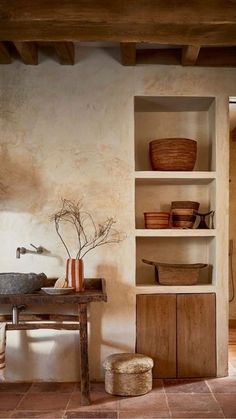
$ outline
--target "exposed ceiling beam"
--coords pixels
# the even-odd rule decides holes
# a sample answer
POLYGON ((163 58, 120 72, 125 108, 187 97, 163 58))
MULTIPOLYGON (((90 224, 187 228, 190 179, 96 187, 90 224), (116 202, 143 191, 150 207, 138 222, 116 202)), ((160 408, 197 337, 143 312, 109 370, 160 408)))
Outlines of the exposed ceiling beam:
MULTIPOLYGON (((236 67, 236 47, 201 47, 195 66, 202 67, 236 67)), ((136 54, 136 60, 137 64, 152 64, 175 65, 182 65, 182 52, 181 48, 169 48, 167 49, 137 49, 136 54)))
POLYGON ((75 51, 74 44, 71 42, 56 42, 53 44, 54 46, 60 62, 60 64, 65 65, 74 65, 75 61, 75 51))
POLYGON ((186 45, 188 46, 184 46, 182 50, 182 57, 181 62, 183 66, 193 66, 196 64, 197 60, 200 50, 200 46, 190 45, 186 45))
POLYGON ((14 42, 14 44, 23 62, 28 65, 37 65, 38 63, 38 49, 36 44, 32 42, 14 42))
POLYGON ((198 58, 197 63, 198 66, 207 67, 211 66, 214 67, 236 67, 236 47, 209 47, 205 48, 201 48, 198 58))
POLYGON ((127 42, 152 42, 162 44, 185 45, 236 45, 236 9, 234 0, 225 1, 221 0, 195 0, 191 2, 184 0, 131 0, 127 1, 121 0, 112 1, 96 0, 40 0, 36 1, 24 0, 0 0, 0 39, 12 41, 104 41, 127 42))
POLYGON ((10 64, 12 62, 10 53, 9 52, 6 46, 3 42, 0 42, 0 64, 10 64))
POLYGON ((136 63, 136 44, 134 43, 121 43, 120 45, 121 57, 121 61, 122 65, 127 66, 134 66, 136 63))
POLYGON ((175 65, 180 65, 181 63, 181 52, 180 48, 171 48, 165 49, 167 48, 160 49, 148 48, 146 49, 137 49, 136 54, 136 63, 139 64, 154 64, 175 65))

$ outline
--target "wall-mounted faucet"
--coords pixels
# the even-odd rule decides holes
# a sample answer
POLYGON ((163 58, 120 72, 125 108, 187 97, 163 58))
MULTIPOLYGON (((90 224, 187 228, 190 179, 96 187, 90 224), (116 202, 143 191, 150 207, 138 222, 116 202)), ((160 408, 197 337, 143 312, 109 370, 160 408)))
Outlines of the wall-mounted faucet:
POLYGON ((22 254, 25 254, 26 252, 26 248, 24 247, 17 247, 16 252, 16 258, 20 258, 21 253, 22 254))
POLYGON ((30 244, 35 250, 26 249, 25 247, 17 247, 16 252, 16 258, 20 258, 20 254, 21 255, 28 253, 35 254, 33 253, 42 254, 44 252, 44 248, 42 246, 38 246, 38 247, 32 244, 30 244))

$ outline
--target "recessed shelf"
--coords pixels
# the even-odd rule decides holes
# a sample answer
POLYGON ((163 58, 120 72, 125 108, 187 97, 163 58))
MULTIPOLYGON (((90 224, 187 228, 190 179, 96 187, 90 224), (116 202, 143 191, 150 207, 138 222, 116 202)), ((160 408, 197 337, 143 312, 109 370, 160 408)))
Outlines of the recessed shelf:
POLYGON ((140 284, 135 286, 135 293, 138 294, 158 294, 163 293, 161 294, 168 293, 209 293, 216 292, 216 288, 214 285, 208 284, 195 285, 187 286, 170 286, 154 284, 146 285, 148 284, 140 285, 140 284))
POLYGON ((182 229, 136 229, 135 232, 135 236, 138 237, 215 237, 216 235, 216 230, 214 229, 182 229))
MULTIPOLYGON (((203 214, 216 209, 216 187, 218 176, 216 169, 216 98, 208 97, 149 97, 135 97, 135 107, 134 111, 135 121, 135 139, 134 143, 135 155, 135 170, 134 174, 135 194, 135 229, 136 251, 136 293, 200 293, 215 292, 217 274, 216 257, 216 239, 220 233, 218 226, 218 221, 214 218, 214 225, 218 229, 145 229, 144 212, 170 212, 172 201, 196 201, 200 203, 199 212, 203 214), (188 138, 197 140, 197 160, 193 171, 152 171, 149 153, 149 142, 155 139, 168 138, 188 138), (206 263, 209 268, 200 272, 198 284, 193 286, 162 286, 155 283, 155 271, 143 263, 142 259, 153 260, 165 263, 206 263)), ((214 226, 210 217, 207 221, 209 226, 214 226)), ((198 225, 199 219, 198 217, 194 226, 198 225)))
POLYGON ((136 181, 140 184, 152 183, 155 184, 178 184, 182 185, 191 184, 208 184, 216 179, 216 171, 200 171, 188 172, 182 171, 184 172, 168 171, 135 171, 135 177, 136 181))
POLYGON ((173 138, 187 138, 197 140, 197 158, 195 166, 195 171, 207 171, 215 170, 216 165, 215 152, 216 139, 215 134, 215 100, 211 97, 165 97, 161 96, 157 97, 135 97, 135 107, 134 111, 135 121, 135 169, 151 171, 151 165, 149 155, 149 142, 156 139, 173 138))

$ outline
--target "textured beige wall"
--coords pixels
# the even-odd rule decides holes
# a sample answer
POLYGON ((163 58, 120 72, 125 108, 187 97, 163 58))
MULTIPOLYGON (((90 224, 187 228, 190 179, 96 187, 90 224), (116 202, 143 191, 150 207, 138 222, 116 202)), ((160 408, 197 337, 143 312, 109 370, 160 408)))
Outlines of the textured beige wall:
MULTIPOLYGON (((39 67, 25 66, 19 63, 0 67, 1 120, 0 125, 0 179, 6 186, 6 195, 2 196, 0 204, 1 213, 0 222, 1 242, 0 271, 44 272, 49 276, 63 274, 65 267, 65 253, 57 238, 53 227, 49 222, 49 216, 57 206, 61 197, 83 199, 85 207, 92 210, 98 220, 110 215, 117 219, 119 229, 127 232, 127 239, 117 246, 100 248, 85 259, 85 272, 87 276, 98 275, 107 279, 108 304, 95 304, 91 307, 90 348, 91 376, 99 379, 102 375, 101 361, 111 352, 135 350, 135 304, 133 287, 135 283, 134 218, 134 125, 133 102, 135 95, 201 95, 225 97, 236 94, 236 75, 234 69, 208 69, 155 66, 142 66, 134 68, 125 68, 119 64, 116 51, 91 48, 80 48, 77 52, 78 63, 72 67, 61 66, 43 56, 39 67), (48 256, 26 255, 19 260, 15 258, 16 246, 28 246, 31 242, 45 247, 52 253, 48 256)), ((79 338, 72 332, 38 332, 8 333, 7 358, 7 380, 78 380, 78 356, 75 344, 79 338)), ((222 279, 220 288, 222 321, 222 338, 227 338, 225 325, 227 316, 227 287, 228 277, 222 279)), ((223 371, 225 371, 226 347, 224 341, 219 351, 223 371)), ((226 132, 226 120, 222 118, 222 132, 226 132)))
MULTIPOLYGON (((235 218, 236 212, 236 142, 231 140, 230 143, 230 224, 229 237, 233 242, 233 251, 232 268, 232 272, 230 266, 230 281, 229 285, 230 297, 231 299, 233 296, 233 291, 232 282, 233 280, 235 290, 235 294, 234 298, 232 302, 230 302, 229 309, 229 313, 230 319, 236 319, 236 216, 235 218)), ((230 107, 230 129, 233 129, 236 125, 236 104, 232 104, 230 107)))

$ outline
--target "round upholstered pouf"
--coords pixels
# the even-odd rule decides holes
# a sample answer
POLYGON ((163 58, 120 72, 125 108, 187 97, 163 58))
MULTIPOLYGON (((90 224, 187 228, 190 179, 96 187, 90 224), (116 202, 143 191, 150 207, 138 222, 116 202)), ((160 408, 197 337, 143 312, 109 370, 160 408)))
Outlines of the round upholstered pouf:
POLYGON ((110 356, 105 360, 103 365, 105 370, 105 386, 106 392, 113 395, 128 396, 136 396, 145 394, 152 390, 152 375, 153 361, 150 357, 140 354, 122 353, 120 354, 115 354, 110 356))

